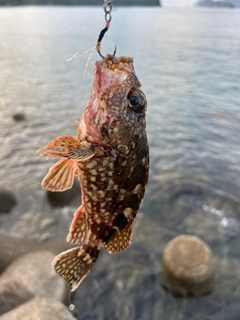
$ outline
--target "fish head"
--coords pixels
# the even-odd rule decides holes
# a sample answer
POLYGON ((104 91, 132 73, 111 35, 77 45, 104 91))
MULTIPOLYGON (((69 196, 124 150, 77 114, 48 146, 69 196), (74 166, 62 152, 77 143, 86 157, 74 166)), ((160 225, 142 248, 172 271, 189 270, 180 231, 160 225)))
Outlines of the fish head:
POLYGON ((91 119, 91 123, 87 124, 93 135, 103 142, 126 154, 136 145, 136 141, 144 134, 146 125, 145 120, 147 104, 145 95, 140 89, 141 85, 135 73, 133 63, 133 59, 129 57, 116 57, 109 54, 103 59, 96 62, 95 67, 93 86, 92 93, 89 100, 88 107, 87 117, 85 122, 91 119))

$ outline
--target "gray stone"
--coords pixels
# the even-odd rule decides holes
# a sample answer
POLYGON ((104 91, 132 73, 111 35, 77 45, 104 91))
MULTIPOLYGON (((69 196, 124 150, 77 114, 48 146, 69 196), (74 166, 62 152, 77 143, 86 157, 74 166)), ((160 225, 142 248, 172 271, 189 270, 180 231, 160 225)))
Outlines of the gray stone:
POLYGON ((35 241, 31 241, 17 238, 9 235, 1 230, 0 233, 0 258, 1 256, 0 263, 0 274, 5 270, 7 266, 11 264, 14 260, 27 253, 35 251, 44 250, 51 251, 55 255, 62 251, 69 249, 69 245, 66 241, 66 234, 63 235, 44 243, 39 243, 35 241))
POLYGON ((27 288, 18 281, 17 282, 13 281, 8 282, 10 281, 6 280, 6 281, 0 279, 0 315, 1 315, 15 308, 33 298, 35 296, 30 292, 29 292, 27 288))
POLYGON ((10 212, 13 207, 17 204, 17 202, 16 198, 12 192, 3 188, 0 188, 0 213, 6 213, 10 212))
POLYGON ((74 199, 74 198, 78 196, 80 200, 80 185, 78 181, 76 179, 75 181, 72 188, 68 190, 61 192, 56 192, 46 191, 46 195, 47 199, 51 206, 56 207, 63 207, 69 205, 74 199))
POLYGON ((215 272, 212 254, 211 250, 207 244, 197 237, 188 235, 181 235, 174 238, 168 243, 163 252, 162 265, 163 271, 166 279, 169 284, 169 289, 176 294, 177 292, 182 295, 198 295, 210 292, 213 286, 213 281, 215 272))
POLYGON ((54 254, 48 251, 39 251, 35 252, 29 253, 19 258, 12 263, 2 274, 0 278, 1 282, 2 282, 1 289, 2 292, 6 292, 9 286, 14 282, 17 287, 17 283, 18 285, 27 291, 35 296, 50 298, 53 298, 57 300, 64 301, 66 297, 66 285, 63 279, 58 276, 55 272, 51 265, 51 263, 54 258, 54 254))
POLYGON ((39 298, 35 298, 9 312, 0 317, 0 320, 72 320, 76 320, 62 303, 51 299, 39 298))
POLYGON ((18 239, 13 237, 2 231, 0 231, 0 258, 1 256, 0 263, 0 273, 2 273, 5 268, 12 262, 17 258, 26 253, 32 250, 36 245, 36 243, 32 242, 25 241, 24 239, 18 239))
POLYGON ((23 113, 17 113, 12 116, 13 120, 18 121, 16 122, 21 121, 25 120, 25 117, 23 113))

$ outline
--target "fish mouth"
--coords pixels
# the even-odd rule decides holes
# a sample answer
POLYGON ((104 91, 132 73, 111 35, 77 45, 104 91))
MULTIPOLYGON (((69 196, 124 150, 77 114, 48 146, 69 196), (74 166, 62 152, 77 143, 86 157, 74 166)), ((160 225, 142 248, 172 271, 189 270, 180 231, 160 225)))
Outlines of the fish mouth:
POLYGON ((124 83, 130 74, 134 73, 133 61, 133 57, 116 57, 112 55, 107 54, 104 59, 96 62, 95 69, 94 91, 98 97, 106 90, 111 89, 113 90, 124 83))

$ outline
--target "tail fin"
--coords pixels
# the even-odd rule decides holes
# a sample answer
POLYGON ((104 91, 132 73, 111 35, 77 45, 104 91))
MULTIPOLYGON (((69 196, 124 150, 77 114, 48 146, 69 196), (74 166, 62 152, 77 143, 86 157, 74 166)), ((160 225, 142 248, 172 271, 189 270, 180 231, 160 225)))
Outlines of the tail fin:
POLYGON ((91 269, 97 258, 99 253, 99 248, 96 246, 91 246, 85 243, 80 249, 79 247, 68 250, 56 256, 52 263, 52 265, 60 276, 66 280, 71 289, 71 291, 75 291, 91 269))

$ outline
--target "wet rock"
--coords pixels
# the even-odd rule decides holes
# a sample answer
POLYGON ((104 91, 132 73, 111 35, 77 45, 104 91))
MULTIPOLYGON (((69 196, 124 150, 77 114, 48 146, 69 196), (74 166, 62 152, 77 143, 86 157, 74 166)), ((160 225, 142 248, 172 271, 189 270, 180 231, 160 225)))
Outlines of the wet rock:
POLYGON ((6 292, 13 282, 17 286, 24 288, 26 292, 27 291, 35 296, 51 298, 58 300, 64 301, 66 292, 66 285, 63 279, 58 276, 55 271, 51 266, 51 263, 54 258, 54 254, 48 251, 39 251, 26 254, 14 261, 2 274, 0 278, 1 282, 2 282, 1 287, 2 292, 6 292))
POLYGON ((47 199, 51 206, 56 207, 63 207, 69 205, 73 200, 76 196, 78 196, 80 200, 80 190, 79 181, 78 183, 75 179, 75 183, 74 183, 72 188, 68 190, 61 192, 56 192, 46 191, 46 195, 47 199))
POLYGON ((0 188, 0 213, 6 213, 10 212, 10 211, 17 203, 17 202, 16 198, 12 192, 3 188, 0 188))
POLYGON ((200 239, 194 236, 184 235, 180 235, 171 240, 167 245, 163 253, 162 264, 163 272, 167 281, 170 285, 169 290, 176 294, 185 295, 198 295, 207 293, 211 291, 213 285, 214 273, 214 264, 211 250, 206 243, 205 243, 200 239))
POLYGON ((1 256, 0 263, 0 273, 12 262, 17 258, 26 253, 32 250, 36 245, 35 243, 29 242, 22 239, 17 239, 2 231, 0 233, 0 258, 1 256))
POLYGON ((51 299, 39 298, 35 298, 30 301, 7 313, 0 317, 0 320, 54 320, 58 319, 65 320, 76 320, 62 303, 51 299))
POLYGON ((15 260, 21 256, 30 252, 42 250, 50 251, 55 255, 62 251, 69 249, 69 245, 66 241, 66 234, 60 236, 44 243, 40 243, 35 241, 31 241, 14 237, 2 231, 0 233, 0 258, 1 256, 0 263, 0 274, 15 260))
POLYGON ((1 280, 1 277, 0 279, 0 315, 1 315, 11 310, 28 301, 34 297, 33 293, 29 292, 27 288, 18 281, 19 282, 5 280, 1 280))
POLYGON ((17 113, 12 116, 13 120, 17 121, 21 121, 25 120, 25 115, 22 113, 17 113))

